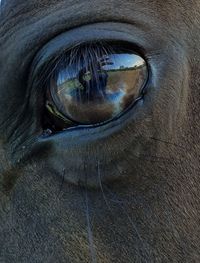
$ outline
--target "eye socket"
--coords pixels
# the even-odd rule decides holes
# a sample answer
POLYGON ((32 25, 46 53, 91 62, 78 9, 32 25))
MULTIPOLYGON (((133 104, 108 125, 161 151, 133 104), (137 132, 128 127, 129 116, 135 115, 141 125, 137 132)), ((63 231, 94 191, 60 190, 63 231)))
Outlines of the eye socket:
POLYGON ((148 77, 148 70, 146 62, 142 57, 132 50, 115 44, 95 43, 88 43, 74 47, 59 58, 53 67, 54 69, 48 83, 46 95, 46 105, 45 128, 54 132, 61 131, 74 126, 87 125, 100 125, 118 117, 130 108, 141 96, 144 87, 148 77))

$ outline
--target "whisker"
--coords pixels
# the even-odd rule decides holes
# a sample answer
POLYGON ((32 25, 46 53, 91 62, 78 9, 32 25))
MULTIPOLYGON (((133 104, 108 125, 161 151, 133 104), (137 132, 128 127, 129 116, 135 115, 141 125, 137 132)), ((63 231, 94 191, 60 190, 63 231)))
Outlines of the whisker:
MULTIPOLYGON (((147 253, 148 255, 149 247, 149 246, 141 236, 136 225, 130 217, 126 210, 124 206, 125 206, 124 202, 122 206, 121 202, 118 202, 119 205, 122 210, 127 217, 129 222, 135 231, 144 249, 147 253)), ((111 193, 112 195, 117 196, 117 194, 112 192, 109 188, 110 187, 106 186, 107 191, 111 193)))
POLYGON ((165 144, 174 146, 184 150, 191 150, 189 149, 188 149, 178 144, 168 141, 158 138, 152 137, 148 137, 151 139, 165 144))
POLYGON ((101 191, 103 195, 104 200, 106 204, 106 205, 111 213, 112 213, 112 210, 109 204, 108 205, 108 201, 105 195, 104 189, 103 189, 101 176, 100 169, 100 165, 99 160, 97 165, 98 173, 98 178, 101 191))
POLYGON ((58 195, 57 194, 57 198, 58 198, 60 194, 64 183, 65 177, 65 169, 63 169, 62 175, 62 179, 61 184, 58 195))
POLYGON ((92 230, 91 226, 89 210, 89 205, 88 194, 87 187, 85 187, 85 196, 86 212, 86 217, 87 225, 88 235, 89 245, 91 257, 93 263, 96 263, 97 261, 96 256, 96 252, 94 247, 94 243, 92 230))
POLYGON ((96 263, 97 261, 96 255, 96 251, 94 246, 94 242, 92 229, 91 225, 90 212, 89 201, 87 185, 87 173, 84 164, 85 185, 86 186, 80 186, 81 192, 84 200, 85 206, 86 221, 87 229, 88 239, 89 247, 89 251, 91 258, 92 263, 96 263))

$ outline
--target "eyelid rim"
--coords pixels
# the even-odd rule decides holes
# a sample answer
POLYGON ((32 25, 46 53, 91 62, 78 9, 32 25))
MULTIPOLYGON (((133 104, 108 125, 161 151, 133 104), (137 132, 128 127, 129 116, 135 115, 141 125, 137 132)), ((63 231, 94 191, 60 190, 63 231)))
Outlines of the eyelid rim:
POLYGON ((30 70, 30 72, 28 84, 32 86, 34 81, 39 74, 37 72, 41 72, 45 65, 55 60, 60 56, 68 51, 72 48, 88 42, 102 41, 107 42, 122 42, 129 43, 134 51, 144 59, 148 67, 147 51, 145 48, 145 40, 142 35, 136 36, 130 32, 119 30, 120 26, 125 26, 120 23, 115 23, 100 23, 88 25, 76 28, 63 33, 58 36, 50 41, 40 49, 33 60, 30 70), (119 29, 112 29, 111 25, 115 24, 114 25, 119 29))

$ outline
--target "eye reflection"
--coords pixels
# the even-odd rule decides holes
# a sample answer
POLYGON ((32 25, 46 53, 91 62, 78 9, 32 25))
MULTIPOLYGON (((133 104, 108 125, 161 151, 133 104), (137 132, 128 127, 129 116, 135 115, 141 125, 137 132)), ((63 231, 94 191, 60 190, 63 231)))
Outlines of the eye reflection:
POLYGON ((146 63, 143 58, 131 51, 116 47, 108 48, 101 45, 94 45, 90 44, 73 49, 66 54, 66 57, 59 62, 54 73, 51 78, 49 88, 47 92, 47 108, 50 113, 65 121, 66 127, 80 124, 88 125, 101 123, 112 119, 123 113, 127 109, 141 96, 141 91, 147 81, 148 73, 146 63))

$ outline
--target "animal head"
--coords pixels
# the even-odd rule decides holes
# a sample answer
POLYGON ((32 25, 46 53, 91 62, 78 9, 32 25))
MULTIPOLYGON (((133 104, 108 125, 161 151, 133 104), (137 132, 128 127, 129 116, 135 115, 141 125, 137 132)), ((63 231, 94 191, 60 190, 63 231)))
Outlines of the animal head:
POLYGON ((199 102, 200 40, 200 4, 198 0, 189 1, 183 0, 90 1, 20 0, 2 0, 0 10, 0 150, 0 256, 1 262, 181 262, 199 262, 200 258, 199 227, 200 175, 199 158, 200 106, 199 102))

